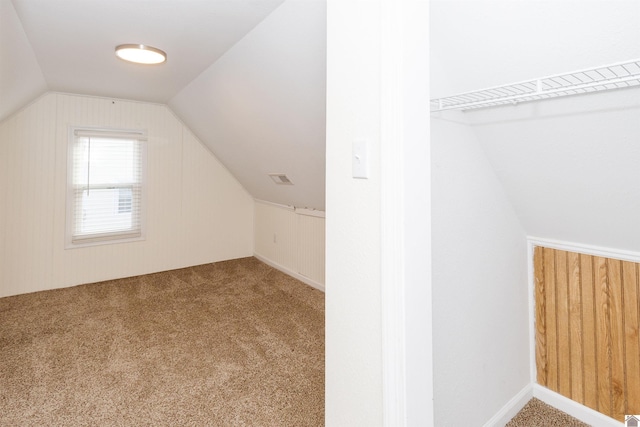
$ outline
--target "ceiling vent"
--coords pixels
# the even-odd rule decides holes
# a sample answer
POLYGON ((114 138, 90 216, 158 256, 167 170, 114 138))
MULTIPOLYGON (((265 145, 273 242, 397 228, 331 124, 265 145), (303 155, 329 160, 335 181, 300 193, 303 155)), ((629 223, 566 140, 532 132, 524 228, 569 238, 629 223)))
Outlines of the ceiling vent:
POLYGON ((285 174, 275 173, 271 173, 273 174, 269 174, 270 177, 276 184, 281 185, 293 185, 293 183, 285 174))

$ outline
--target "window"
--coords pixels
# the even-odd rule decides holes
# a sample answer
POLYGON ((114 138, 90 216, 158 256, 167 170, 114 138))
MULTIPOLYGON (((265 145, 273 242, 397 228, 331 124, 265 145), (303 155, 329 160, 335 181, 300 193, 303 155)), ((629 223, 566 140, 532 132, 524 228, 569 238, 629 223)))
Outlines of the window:
POLYGON ((127 240, 142 239, 142 233, 144 144, 146 137, 144 132, 79 128, 72 128, 69 147, 67 206, 67 247, 127 240))
POLYGON ((121 188, 119 189, 118 212, 119 214, 132 212, 132 188, 121 188))

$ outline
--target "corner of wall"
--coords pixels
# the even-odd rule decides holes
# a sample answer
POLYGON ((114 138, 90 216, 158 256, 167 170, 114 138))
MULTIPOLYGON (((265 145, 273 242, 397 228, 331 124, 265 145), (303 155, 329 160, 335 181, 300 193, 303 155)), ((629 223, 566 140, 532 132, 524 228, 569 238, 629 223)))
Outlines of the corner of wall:
MULTIPOLYGON (((162 104, 166 109, 174 118, 177 121, 182 125, 183 132, 187 132, 190 137, 197 141, 200 146, 205 150, 210 153, 212 157, 220 167, 225 169, 230 175, 234 177, 238 184, 246 194, 249 198, 253 199, 253 196, 251 194, 242 184, 230 171, 220 160, 207 144, 203 143, 201 139, 197 137, 195 133, 191 129, 178 115, 168 104, 162 104)), ((183 135, 183 141, 184 139, 184 133, 183 135)))
POLYGON ((196 138, 160 104, 49 92, 1 124, 3 138, 1 162, 3 183, 0 188, 7 207, 0 216, 0 229, 5 231, 0 248, 0 258, 10 254, 11 265, 0 269, 0 296, 6 296, 167 270, 223 260, 251 256, 253 252, 253 199, 240 184, 196 138), (65 215, 67 128, 69 124, 121 128, 149 128, 147 175, 147 238, 143 241, 64 250, 65 215))
POLYGON ((434 305, 434 382, 436 425, 450 425, 461 416, 467 419, 478 417, 487 419, 519 390, 530 382, 530 366, 527 275, 527 251, 526 234, 488 160, 469 125, 442 119, 432 121, 431 145, 432 149, 432 205, 433 299, 438 303, 434 305))
POLYGON ((496 414, 483 425, 483 427, 501 427, 506 425, 512 418, 516 416, 519 412, 533 396, 534 393, 532 384, 528 384, 502 407, 496 414))
POLYGON ((623 427, 624 424, 616 420, 576 402, 548 389, 538 384, 532 384, 533 393, 533 397, 537 398, 548 404, 589 425, 601 427, 623 427))
POLYGON ((325 218, 316 211, 309 212, 305 210, 255 199, 254 204, 254 256, 264 262, 315 288, 324 291, 325 243, 325 218))

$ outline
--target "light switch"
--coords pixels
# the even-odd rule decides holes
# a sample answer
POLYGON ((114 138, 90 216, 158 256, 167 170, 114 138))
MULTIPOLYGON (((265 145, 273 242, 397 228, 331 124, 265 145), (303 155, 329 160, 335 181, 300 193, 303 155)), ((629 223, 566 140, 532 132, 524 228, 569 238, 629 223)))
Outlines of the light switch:
POLYGON ((353 142, 352 153, 352 170, 353 178, 368 179, 369 175, 368 148, 368 142, 364 140, 358 140, 353 142))

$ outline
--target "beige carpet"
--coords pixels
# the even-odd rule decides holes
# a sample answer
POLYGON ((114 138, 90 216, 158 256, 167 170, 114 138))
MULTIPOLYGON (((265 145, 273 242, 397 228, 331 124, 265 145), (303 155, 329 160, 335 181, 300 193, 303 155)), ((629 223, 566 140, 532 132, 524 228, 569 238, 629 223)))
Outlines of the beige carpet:
POLYGON ((0 426, 320 426, 324 424, 324 294, 285 275, 253 258, 246 258, 155 274, 0 299, 0 426))
POLYGON ((588 425, 549 405, 533 397, 510 422, 506 424, 506 427, 589 427, 588 425))

